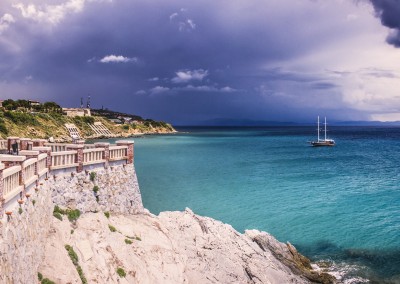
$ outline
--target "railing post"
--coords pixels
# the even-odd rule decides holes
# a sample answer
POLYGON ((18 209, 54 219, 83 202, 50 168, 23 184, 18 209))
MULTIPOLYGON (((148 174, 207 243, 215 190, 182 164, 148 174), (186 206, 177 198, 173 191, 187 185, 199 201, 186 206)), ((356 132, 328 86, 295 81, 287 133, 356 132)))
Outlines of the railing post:
POLYGON ((41 146, 36 146, 38 147, 33 147, 33 150, 39 151, 39 154, 44 153, 48 154, 47 155, 46 162, 46 166, 49 170, 50 172, 51 160, 51 147, 41 146))
POLYGON ((0 163, 0 218, 1 220, 3 216, 4 206, 4 198, 3 194, 4 190, 3 170, 5 169, 5 165, 2 163, 0 163))
POLYGON ((17 154, 18 153, 18 149, 16 149, 15 153, 14 152, 13 147, 16 147, 12 145, 17 145, 18 148, 19 142, 19 137, 7 137, 7 149, 9 154, 14 153, 14 154, 17 154))
POLYGON ((108 168, 109 162, 110 153, 109 151, 110 143, 106 142, 97 142, 96 144, 95 142, 95 147, 98 148, 104 148, 103 154, 101 158, 105 160, 105 164, 104 167, 107 168, 108 168))
POLYGON ((20 150, 28 150, 28 143, 32 140, 29 138, 21 138, 19 139, 20 141, 20 150))
POLYGON ((79 164, 78 165, 77 167, 77 171, 78 173, 83 171, 83 156, 84 144, 71 144, 67 146, 67 150, 76 150, 77 152, 77 153, 75 157, 75 163, 79 164))
POLYGON ((44 145, 45 142, 46 144, 47 140, 45 139, 32 139, 33 145, 33 147, 43 147, 44 145))
POLYGON ((134 141, 124 140, 119 140, 121 141, 116 141, 116 144, 119 146, 128 146, 127 153, 127 164, 132 164, 134 159, 134 141))
MULTIPOLYGON (((32 158, 38 158, 40 151, 34 150, 21 150, 19 154, 25 156, 26 156, 27 159, 32 158)), ((38 167, 37 163, 35 163, 34 174, 37 175, 38 175, 38 167)))

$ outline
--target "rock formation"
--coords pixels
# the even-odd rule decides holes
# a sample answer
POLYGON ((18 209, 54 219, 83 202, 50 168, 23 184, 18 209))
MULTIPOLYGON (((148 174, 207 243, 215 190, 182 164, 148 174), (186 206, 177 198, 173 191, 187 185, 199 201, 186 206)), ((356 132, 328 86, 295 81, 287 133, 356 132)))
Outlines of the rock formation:
POLYGON ((308 259, 298 253, 292 245, 280 243, 269 234, 253 230, 240 234, 230 226, 214 219, 195 215, 189 208, 182 212, 162 212, 158 217, 148 213, 135 215, 121 215, 113 214, 108 218, 102 213, 86 213, 73 224, 66 220, 60 221, 54 218, 46 244, 44 260, 38 269, 41 274, 57 283, 82 283, 80 277, 65 248, 67 244, 72 246, 78 257, 80 266, 88 283, 311 283, 334 283, 334 278, 324 273, 320 274, 312 270, 308 259))

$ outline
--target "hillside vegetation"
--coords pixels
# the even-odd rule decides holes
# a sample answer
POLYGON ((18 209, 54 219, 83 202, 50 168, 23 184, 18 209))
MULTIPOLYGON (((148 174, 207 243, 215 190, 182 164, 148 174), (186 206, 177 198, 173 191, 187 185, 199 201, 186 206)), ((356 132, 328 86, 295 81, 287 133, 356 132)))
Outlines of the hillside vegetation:
POLYGON ((93 124, 96 122, 100 122, 105 126, 113 133, 115 137, 128 137, 134 135, 160 133, 170 133, 175 132, 174 128, 168 123, 142 119, 137 116, 133 116, 138 119, 134 123, 126 124, 117 124, 111 121, 102 114, 97 113, 93 116, 81 116, 69 117, 63 114, 61 107, 54 103, 47 103, 32 107, 22 107, 15 103, 7 104, 7 100, 3 102, 3 107, 0 111, 0 136, 3 138, 10 136, 47 139, 52 137, 58 141, 70 141, 69 133, 65 126, 66 123, 75 124, 83 138, 96 138, 94 131, 90 128, 89 124, 93 124))

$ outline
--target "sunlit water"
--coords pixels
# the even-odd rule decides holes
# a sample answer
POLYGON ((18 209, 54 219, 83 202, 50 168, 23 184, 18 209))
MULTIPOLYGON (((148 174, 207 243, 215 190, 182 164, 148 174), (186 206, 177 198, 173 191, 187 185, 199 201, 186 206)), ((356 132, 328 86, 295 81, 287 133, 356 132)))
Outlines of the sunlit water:
POLYGON ((400 128, 346 127, 332 127, 330 134, 338 144, 334 147, 312 148, 306 142, 315 138, 314 127, 272 127, 268 128, 202 128, 178 129, 187 132, 174 135, 150 136, 135 139, 135 164, 145 207, 157 215, 160 211, 183 210, 188 207, 198 214, 209 216, 230 224, 241 233, 246 229, 256 229, 269 232, 281 241, 293 243, 301 252, 314 260, 330 260, 333 264, 331 268, 347 283, 359 283, 369 279, 380 283, 385 280, 395 283, 400 283, 400 185, 399 181, 400 151, 400 128))

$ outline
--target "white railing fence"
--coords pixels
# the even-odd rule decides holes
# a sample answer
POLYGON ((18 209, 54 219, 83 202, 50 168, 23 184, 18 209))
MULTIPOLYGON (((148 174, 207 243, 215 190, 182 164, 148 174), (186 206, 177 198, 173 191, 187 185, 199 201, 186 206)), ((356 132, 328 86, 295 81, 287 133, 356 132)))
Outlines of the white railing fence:
MULTIPOLYGON (((125 161, 125 163, 133 163, 133 142, 127 141, 117 141, 117 145, 110 145, 109 143, 81 144, 43 143, 34 147, 34 151, 21 150, 22 155, 6 155, 0 154, 0 170, 2 181, 0 184, 0 218, 1 220, 5 206, 12 205, 14 201, 23 202, 24 195, 27 198, 31 195, 26 192, 31 189, 34 183, 39 184, 39 180, 47 174, 57 170, 69 169, 67 172, 73 171, 80 172, 84 170, 84 166, 88 166, 103 163, 106 167, 112 161, 125 161)), ((9 137, 8 140, 0 140, 0 149, 7 150, 8 145, 18 140, 18 137, 9 137)), ((34 143, 28 139, 21 139, 26 145, 34 143)))

